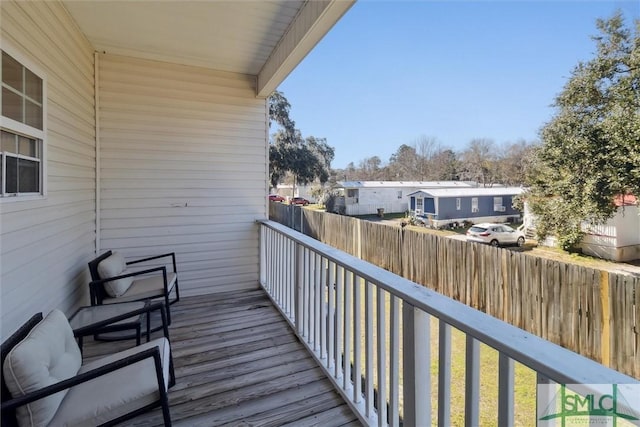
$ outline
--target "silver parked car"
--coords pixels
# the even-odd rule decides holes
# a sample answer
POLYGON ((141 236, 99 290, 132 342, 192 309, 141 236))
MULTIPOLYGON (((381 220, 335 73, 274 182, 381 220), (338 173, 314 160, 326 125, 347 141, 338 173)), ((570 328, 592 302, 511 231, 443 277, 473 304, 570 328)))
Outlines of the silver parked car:
POLYGON ((514 229, 508 225, 491 223, 484 223, 480 224, 476 224, 469 229, 466 234, 467 241, 470 241, 489 244, 493 246, 498 246, 514 244, 520 247, 524 245, 525 239, 524 234, 522 231, 514 229))

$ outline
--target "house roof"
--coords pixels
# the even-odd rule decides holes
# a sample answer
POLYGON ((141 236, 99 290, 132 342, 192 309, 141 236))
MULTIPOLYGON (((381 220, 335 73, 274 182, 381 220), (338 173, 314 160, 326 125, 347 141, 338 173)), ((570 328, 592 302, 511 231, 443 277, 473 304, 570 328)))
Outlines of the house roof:
POLYGON ((322 2, 298 0, 250 1, 196 1, 192 0, 176 1, 107 1, 63 0, 65 7, 89 41, 97 51, 187 65, 200 66, 217 70, 257 76, 257 95, 267 97, 352 5, 355 0, 333 0, 322 2))
POLYGON ((619 207, 626 206, 633 206, 637 204, 639 200, 633 195, 628 194, 630 195, 619 195, 614 198, 614 202, 615 206, 619 207))
POLYGON ((420 190, 409 194, 408 196, 422 195, 428 197, 463 197, 486 196, 500 196, 517 195, 523 193, 524 189, 520 187, 506 187, 488 188, 481 187, 477 188, 460 188, 438 189, 434 189, 420 190))
POLYGON ((344 188, 456 188, 461 187, 465 188, 477 186, 476 182, 456 181, 342 181, 337 184, 344 188))

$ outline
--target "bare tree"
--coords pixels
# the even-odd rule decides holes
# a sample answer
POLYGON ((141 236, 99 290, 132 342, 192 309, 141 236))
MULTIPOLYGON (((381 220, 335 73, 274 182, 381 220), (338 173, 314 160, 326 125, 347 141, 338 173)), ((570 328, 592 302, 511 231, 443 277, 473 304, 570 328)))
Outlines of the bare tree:
POLYGON ((467 180, 475 181, 484 186, 490 186, 499 181, 499 175, 497 158, 495 145, 492 139, 472 139, 466 149, 460 154, 462 170, 462 179, 467 180))
POLYGON ((442 178, 437 177, 437 173, 434 167, 434 161, 442 149, 439 143, 435 137, 430 137, 422 135, 416 139, 414 145, 418 160, 417 161, 417 178, 422 181, 431 180, 437 180, 442 178))
POLYGON ((377 155, 372 157, 366 158, 360 161, 359 166, 359 179, 364 180, 376 180, 383 179, 384 173, 382 167, 382 163, 381 159, 377 155))
POLYGON ((531 162, 530 160, 536 143, 520 140, 515 143, 506 143, 501 146, 499 158, 500 179, 503 184, 514 186, 525 184, 528 169, 531 162))

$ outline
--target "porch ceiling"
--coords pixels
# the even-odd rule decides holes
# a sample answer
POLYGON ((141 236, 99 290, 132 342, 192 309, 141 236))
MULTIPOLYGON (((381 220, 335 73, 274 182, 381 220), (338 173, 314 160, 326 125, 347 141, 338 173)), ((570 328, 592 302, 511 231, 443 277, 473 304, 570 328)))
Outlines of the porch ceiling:
POLYGON ((110 53, 190 65, 202 66, 214 69, 258 76, 257 95, 266 97, 305 56, 352 4, 353 0, 339 1, 308 2, 303 0, 247 1, 143 1, 63 0, 64 5, 96 50, 110 53))

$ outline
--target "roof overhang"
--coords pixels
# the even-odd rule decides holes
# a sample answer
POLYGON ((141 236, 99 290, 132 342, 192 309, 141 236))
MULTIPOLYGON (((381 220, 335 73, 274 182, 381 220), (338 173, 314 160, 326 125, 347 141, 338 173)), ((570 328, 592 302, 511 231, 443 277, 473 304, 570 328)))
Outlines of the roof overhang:
POLYGON ((294 0, 256 1, 151 1, 63 0, 63 4, 87 38, 97 51, 208 68, 256 76, 256 96, 267 97, 281 83, 353 4, 356 0, 334 0, 316 1, 294 0))

